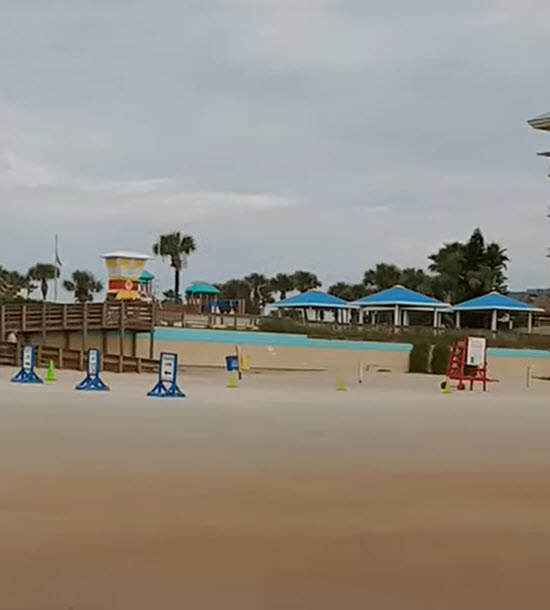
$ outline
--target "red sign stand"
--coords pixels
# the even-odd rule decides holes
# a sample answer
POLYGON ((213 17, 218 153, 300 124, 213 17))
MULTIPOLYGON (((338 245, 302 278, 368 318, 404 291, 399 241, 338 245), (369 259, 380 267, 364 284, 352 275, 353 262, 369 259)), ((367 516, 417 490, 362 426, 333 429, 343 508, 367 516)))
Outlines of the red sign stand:
POLYGON ((483 384, 483 391, 486 391, 488 378, 487 377, 487 363, 486 358, 481 366, 474 366, 468 365, 466 361, 467 355, 468 343, 466 339, 462 339, 454 342, 451 347, 451 351, 447 365, 446 374, 448 378, 458 381, 457 390, 465 390, 465 381, 470 381, 470 391, 472 391, 474 382, 478 381, 483 384))

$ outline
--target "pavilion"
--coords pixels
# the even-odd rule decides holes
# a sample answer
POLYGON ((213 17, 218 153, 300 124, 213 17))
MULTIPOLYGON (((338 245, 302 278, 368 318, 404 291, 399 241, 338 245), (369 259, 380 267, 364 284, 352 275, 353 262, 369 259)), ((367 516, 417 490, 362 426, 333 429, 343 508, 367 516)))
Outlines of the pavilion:
POLYGON ((217 288, 210 284, 205 282, 194 282, 185 289, 186 301, 188 305, 192 305, 200 312, 204 311, 207 307, 208 302, 215 298, 220 292, 217 288))
POLYGON ((303 311, 304 321, 308 320, 307 311, 314 311, 315 321, 323 321, 326 312, 331 312, 336 323, 345 323, 349 322, 350 316, 350 310, 354 308, 349 302, 330 294, 317 290, 310 290, 274 303, 273 306, 281 309, 298 309, 303 311))
POLYGON ((453 306, 456 317, 456 327, 460 329, 460 316, 461 312, 466 312, 491 313, 491 323, 490 327, 493 332, 497 331, 499 312, 509 314, 527 314, 528 325, 527 323, 528 333, 532 332, 534 313, 543 313, 544 310, 527 303, 509 297, 494 291, 484 295, 468 300, 453 306))
POLYGON ((428 312, 433 313, 433 324, 434 328, 438 328, 441 324, 441 313, 452 311, 451 306, 434 298, 409 289, 401 285, 395 285, 395 286, 364 297, 353 302, 352 305, 359 307, 362 311, 372 312, 376 317, 376 312, 393 311, 394 326, 409 326, 409 312, 428 312))

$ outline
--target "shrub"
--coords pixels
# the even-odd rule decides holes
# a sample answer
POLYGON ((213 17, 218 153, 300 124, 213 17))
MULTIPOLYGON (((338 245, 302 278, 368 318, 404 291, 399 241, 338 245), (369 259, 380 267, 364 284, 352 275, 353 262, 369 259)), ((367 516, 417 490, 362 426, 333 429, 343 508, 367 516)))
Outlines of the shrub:
POLYGON ((413 343, 413 348, 410 354, 409 368, 410 372, 417 373, 428 373, 429 369, 429 358, 431 347, 430 343, 424 342, 413 343))
POLYGON ((448 360, 450 352, 450 345, 446 342, 439 341, 434 345, 432 353, 431 364, 431 372, 435 374, 445 374, 448 360))

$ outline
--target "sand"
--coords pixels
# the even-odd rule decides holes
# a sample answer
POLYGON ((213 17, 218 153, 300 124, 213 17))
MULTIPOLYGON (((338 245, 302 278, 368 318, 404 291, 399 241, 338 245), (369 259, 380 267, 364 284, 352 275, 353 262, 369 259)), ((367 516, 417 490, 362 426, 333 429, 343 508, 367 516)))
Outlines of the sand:
POLYGON ((440 394, 437 377, 372 373, 361 387, 348 379, 348 392, 335 392, 336 379, 324 373, 250 374, 238 389, 226 389, 227 376, 218 371, 186 371, 180 379, 188 398, 169 402, 144 397, 154 381, 153 375, 104 375, 113 390, 105 395, 72 391, 81 374, 62 370, 55 385, 24 388, 8 382, 13 369, 0 368, 0 609, 13 610, 290 609, 489 609, 548 608, 547 575, 550 565, 550 383, 539 382, 529 391, 516 384, 491 384, 489 392, 440 394))

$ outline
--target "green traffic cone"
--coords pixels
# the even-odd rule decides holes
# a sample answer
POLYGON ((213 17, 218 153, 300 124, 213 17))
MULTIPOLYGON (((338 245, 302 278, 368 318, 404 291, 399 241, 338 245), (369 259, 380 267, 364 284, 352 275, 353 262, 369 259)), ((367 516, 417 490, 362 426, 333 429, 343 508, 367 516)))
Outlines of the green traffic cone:
POLYGON ((53 360, 50 360, 48 365, 47 372, 44 378, 46 382, 51 382, 55 381, 54 372, 54 365, 53 360))

